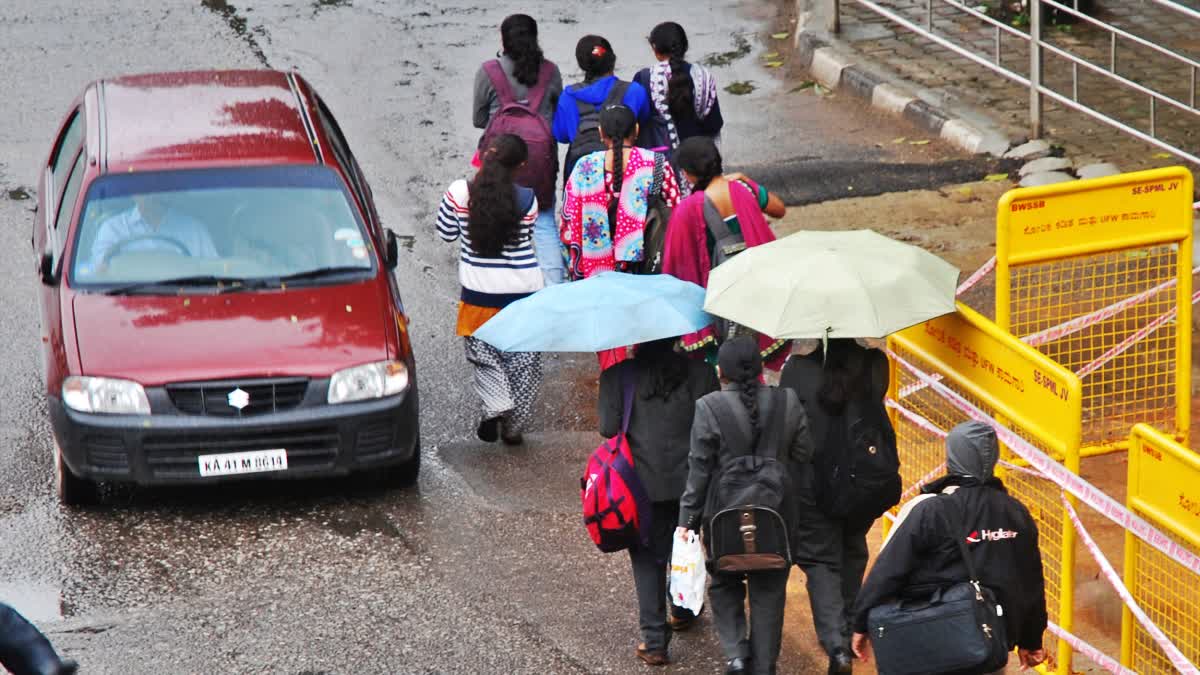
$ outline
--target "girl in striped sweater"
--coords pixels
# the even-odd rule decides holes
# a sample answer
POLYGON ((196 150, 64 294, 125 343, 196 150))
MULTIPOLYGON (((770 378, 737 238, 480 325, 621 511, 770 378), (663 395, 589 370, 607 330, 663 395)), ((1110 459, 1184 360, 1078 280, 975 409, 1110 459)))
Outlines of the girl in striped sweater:
POLYGON ((474 366, 476 391, 482 402, 482 417, 476 431, 480 439, 491 443, 500 438, 509 445, 519 445, 541 382, 540 354, 533 352, 502 352, 472 336, 475 331, 504 307, 541 289, 544 283, 532 242, 533 226, 539 212, 533 190, 513 184, 513 174, 526 160, 528 151, 523 139, 509 133, 496 137, 481 157, 482 166, 472 181, 458 180, 451 184, 442 199, 437 216, 437 231, 445 242, 460 241, 459 277, 462 288, 456 333, 464 337, 467 359, 474 366))

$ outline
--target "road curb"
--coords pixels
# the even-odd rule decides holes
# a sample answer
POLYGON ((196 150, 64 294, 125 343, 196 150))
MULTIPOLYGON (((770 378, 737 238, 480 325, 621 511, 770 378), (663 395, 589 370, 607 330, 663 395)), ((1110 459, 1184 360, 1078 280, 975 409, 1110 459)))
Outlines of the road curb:
MULTIPOLYGON (((974 120, 969 120, 944 107, 931 102, 940 97, 934 92, 917 88, 897 76, 889 74, 875 64, 869 64, 849 47, 830 37, 823 29, 811 25, 824 19, 816 13, 801 11, 794 45, 801 64, 808 69, 815 81, 828 88, 851 94, 879 110, 906 119, 954 146, 973 154, 1002 155, 1014 142, 997 127, 987 127, 974 120)), ((802 6, 806 0, 798 0, 802 6)))

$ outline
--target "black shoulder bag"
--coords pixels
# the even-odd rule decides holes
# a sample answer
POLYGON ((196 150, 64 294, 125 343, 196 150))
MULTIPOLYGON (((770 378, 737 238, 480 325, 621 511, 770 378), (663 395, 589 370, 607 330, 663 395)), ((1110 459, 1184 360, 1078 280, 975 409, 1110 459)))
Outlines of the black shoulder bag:
POLYGON ((967 675, 992 673, 1004 667, 1008 659, 1008 644, 1003 610, 990 590, 982 585, 964 541, 966 534, 963 528, 952 526, 950 516, 945 517, 968 572, 969 580, 939 589, 925 600, 898 600, 872 608, 868 615, 868 631, 880 675, 930 675, 934 674, 967 675))

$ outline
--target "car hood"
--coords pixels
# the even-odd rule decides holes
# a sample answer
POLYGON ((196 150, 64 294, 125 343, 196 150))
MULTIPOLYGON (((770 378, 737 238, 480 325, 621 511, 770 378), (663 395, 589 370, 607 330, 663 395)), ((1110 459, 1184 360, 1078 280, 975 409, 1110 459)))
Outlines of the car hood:
POLYGON ((297 376, 324 377, 343 367, 387 359, 386 299, 376 283, 369 281, 355 284, 207 295, 136 295, 114 296, 92 293, 76 294, 73 305, 79 353, 83 375, 127 378, 151 386, 174 382, 253 377, 297 376))

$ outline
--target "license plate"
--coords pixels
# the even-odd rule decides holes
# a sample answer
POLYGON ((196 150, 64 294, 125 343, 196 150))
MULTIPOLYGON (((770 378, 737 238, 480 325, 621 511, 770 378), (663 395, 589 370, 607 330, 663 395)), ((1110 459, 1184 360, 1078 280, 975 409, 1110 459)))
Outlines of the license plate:
POLYGON ((287 470, 288 466, 287 461, 287 454, 285 449, 271 449, 258 451, 204 455, 198 457, 199 470, 202 477, 255 473, 287 470))

